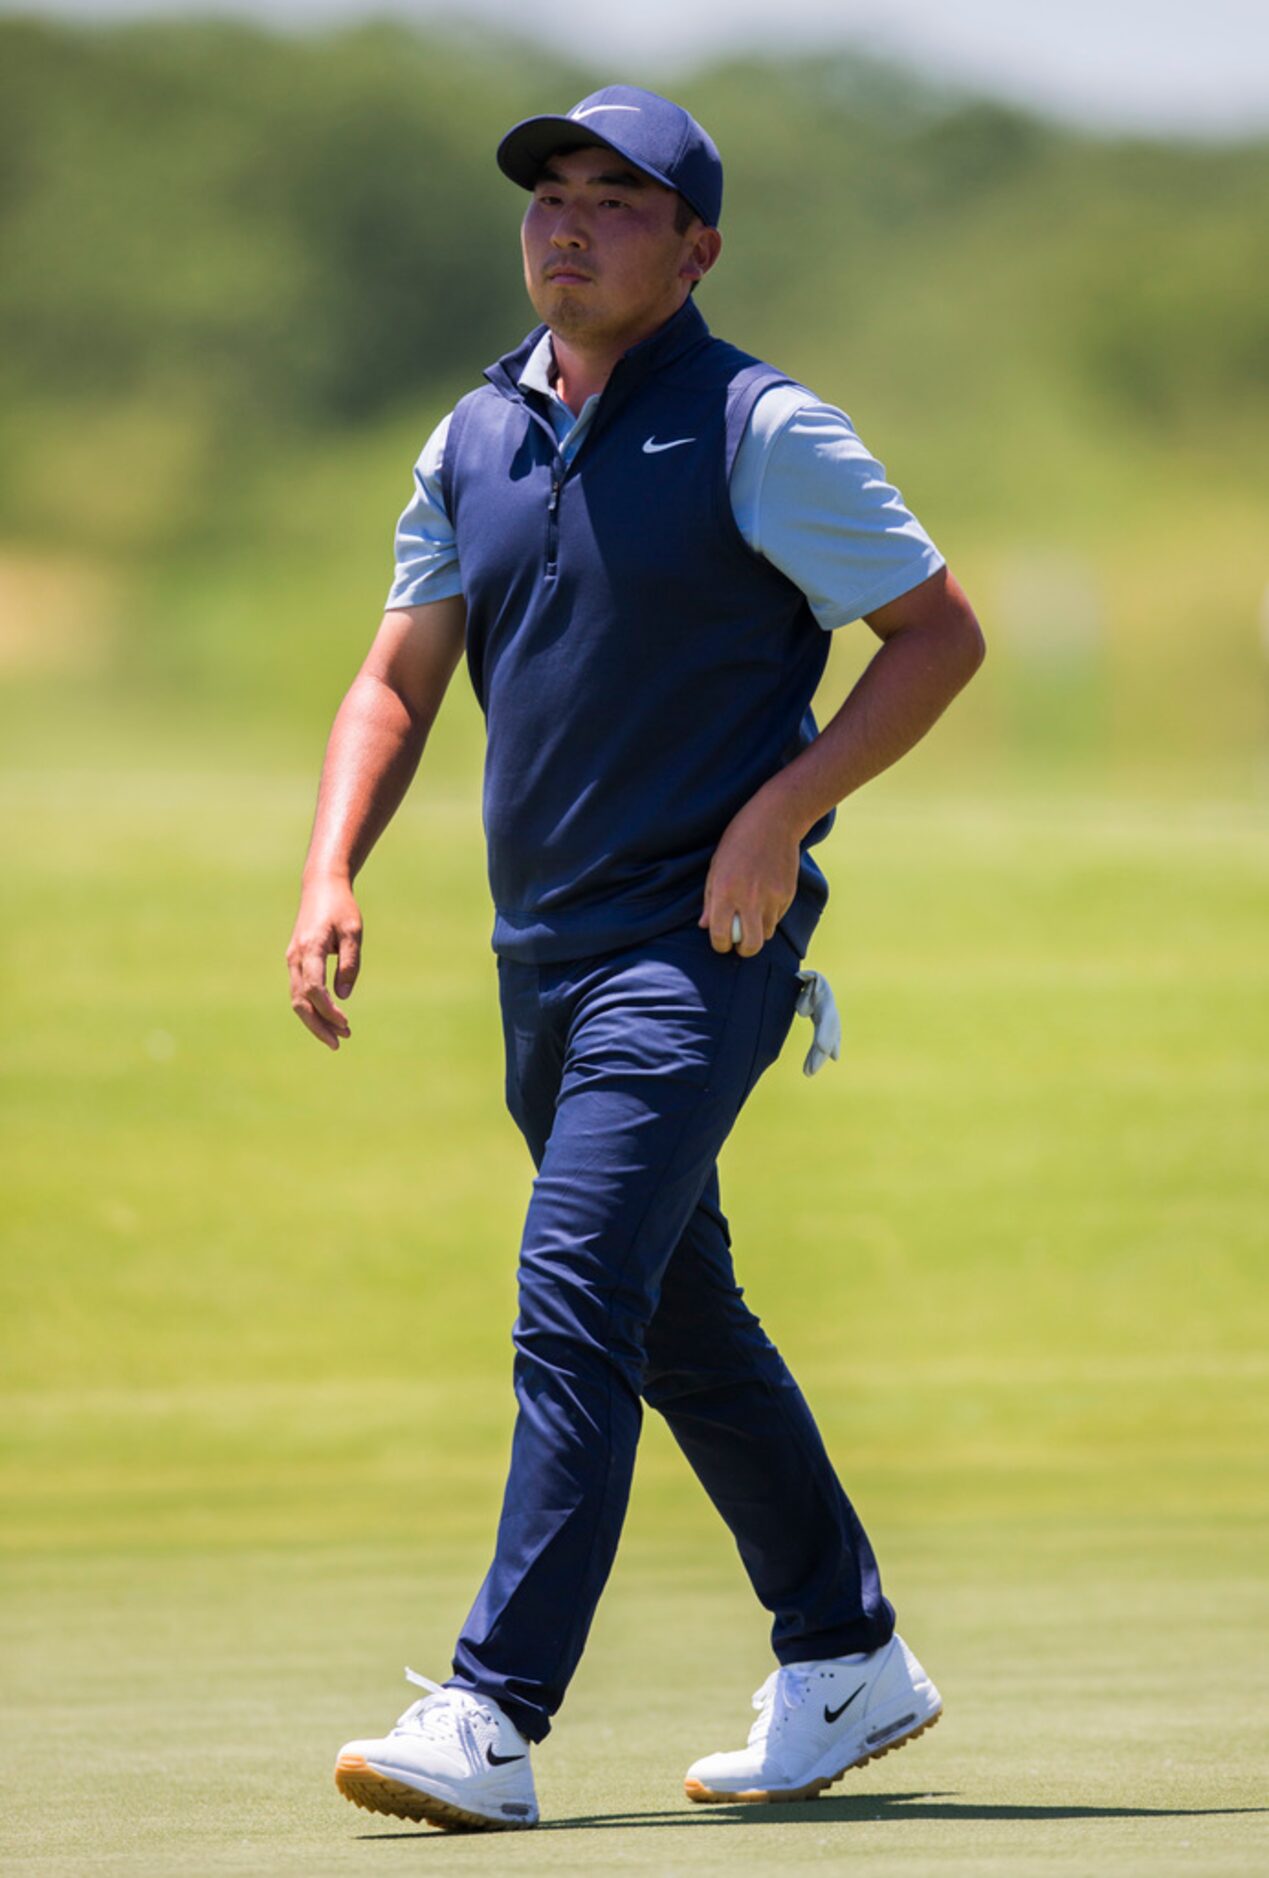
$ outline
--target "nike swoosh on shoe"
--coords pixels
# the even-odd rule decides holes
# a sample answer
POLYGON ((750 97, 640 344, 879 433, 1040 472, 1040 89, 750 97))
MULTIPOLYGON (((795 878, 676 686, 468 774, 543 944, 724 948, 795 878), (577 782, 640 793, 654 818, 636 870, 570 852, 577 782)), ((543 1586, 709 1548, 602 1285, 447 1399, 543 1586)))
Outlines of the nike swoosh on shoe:
POLYGON ((836 1722, 862 1691, 866 1684, 862 1682, 851 1695, 837 1708, 831 1711, 826 1703, 823 1710, 824 1722, 831 1725, 836 1722))

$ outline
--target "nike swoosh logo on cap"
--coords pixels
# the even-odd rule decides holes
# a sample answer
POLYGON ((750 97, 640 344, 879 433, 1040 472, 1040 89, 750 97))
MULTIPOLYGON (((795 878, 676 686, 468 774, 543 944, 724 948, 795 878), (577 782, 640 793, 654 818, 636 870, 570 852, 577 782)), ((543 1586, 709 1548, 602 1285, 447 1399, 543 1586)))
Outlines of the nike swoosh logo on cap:
POLYGON ((639 114, 642 108, 611 104, 577 111, 571 114, 573 121, 581 121, 586 118, 604 111, 624 111, 639 114))
POLYGON ((853 1702, 866 1685, 861 1683, 848 1699, 836 1709, 831 1711, 826 1703, 823 1712, 825 1722, 830 1725, 836 1722, 845 1711, 853 1702))
POLYGON ((695 437, 689 437, 658 444, 651 435, 643 444, 642 449, 645 454, 653 454, 672 449, 696 441, 695 437))

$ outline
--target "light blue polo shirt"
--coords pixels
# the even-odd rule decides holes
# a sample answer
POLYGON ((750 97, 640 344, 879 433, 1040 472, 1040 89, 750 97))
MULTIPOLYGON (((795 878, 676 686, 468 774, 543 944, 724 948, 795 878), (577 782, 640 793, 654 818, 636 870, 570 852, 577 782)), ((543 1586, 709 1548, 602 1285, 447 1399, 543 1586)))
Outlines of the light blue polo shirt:
MULTIPOLYGON (((830 631, 876 610, 922 582, 944 565, 944 558, 858 436, 846 414, 797 385, 777 385, 759 397, 736 453, 729 488, 734 517, 745 543, 799 586, 820 625, 830 631)), ((414 468, 414 492, 398 522, 395 540, 395 575, 385 606, 408 607, 456 596, 463 591, 454 533, 442 496, 441 473, 449 416, 433 430, 414 468)), ((576 417, 553 389, 554 361, 549 334, 543 334, 517 381, 525 389, 542 394, 565 461, 570 463, 583 442, 600 398, 591 396, 576 417)))

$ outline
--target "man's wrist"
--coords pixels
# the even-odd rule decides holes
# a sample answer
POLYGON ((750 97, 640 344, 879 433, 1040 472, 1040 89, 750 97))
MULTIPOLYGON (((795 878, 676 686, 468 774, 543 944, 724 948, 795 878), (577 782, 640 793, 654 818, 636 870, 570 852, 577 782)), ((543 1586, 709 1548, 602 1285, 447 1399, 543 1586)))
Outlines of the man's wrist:
POLYGON ((797 779, 787 767, 770 779, 760 793, 765 811, 769 813, 789 839, 799 844, 824 813, 807 802, 804 789, 799 788, 797 779))
POLYGON ((336 886, 351 889, 353 881, 352 869, 346 864, 338 864, 327 861, 311 861, 306 863, 302 873, 302 886, 305 890, 316 885, 336 886))

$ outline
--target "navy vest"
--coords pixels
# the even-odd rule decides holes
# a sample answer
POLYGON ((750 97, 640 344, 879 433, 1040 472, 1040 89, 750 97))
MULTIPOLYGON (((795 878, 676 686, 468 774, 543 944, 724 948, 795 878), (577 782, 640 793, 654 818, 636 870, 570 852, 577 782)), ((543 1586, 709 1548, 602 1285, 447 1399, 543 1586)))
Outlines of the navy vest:
MULTIPOLYGON (((540 396, 522 391, 517 380, 543 328, 484 374, 489 382, 457 404, 442 459, 443 494, 455 531, 467 612, 467 665, 488 726, 483 805, 498 954, 538 964, 580 958, 642 941, 699 917, 710 856, 730 819, 750 796, 817 734, 810 703, 827 659, 828 641, 797 586, 748 548, 733 519, 727 483, 755 398, 784 375, 712 337, 691 300, 666 325, 618 361, 574 461, 566 469, 540 396)), ((804 849, 828 831, 830 816, 805 841, 798 895, 782 926, 803 953, 828 893, 823 875, 804 849)))

